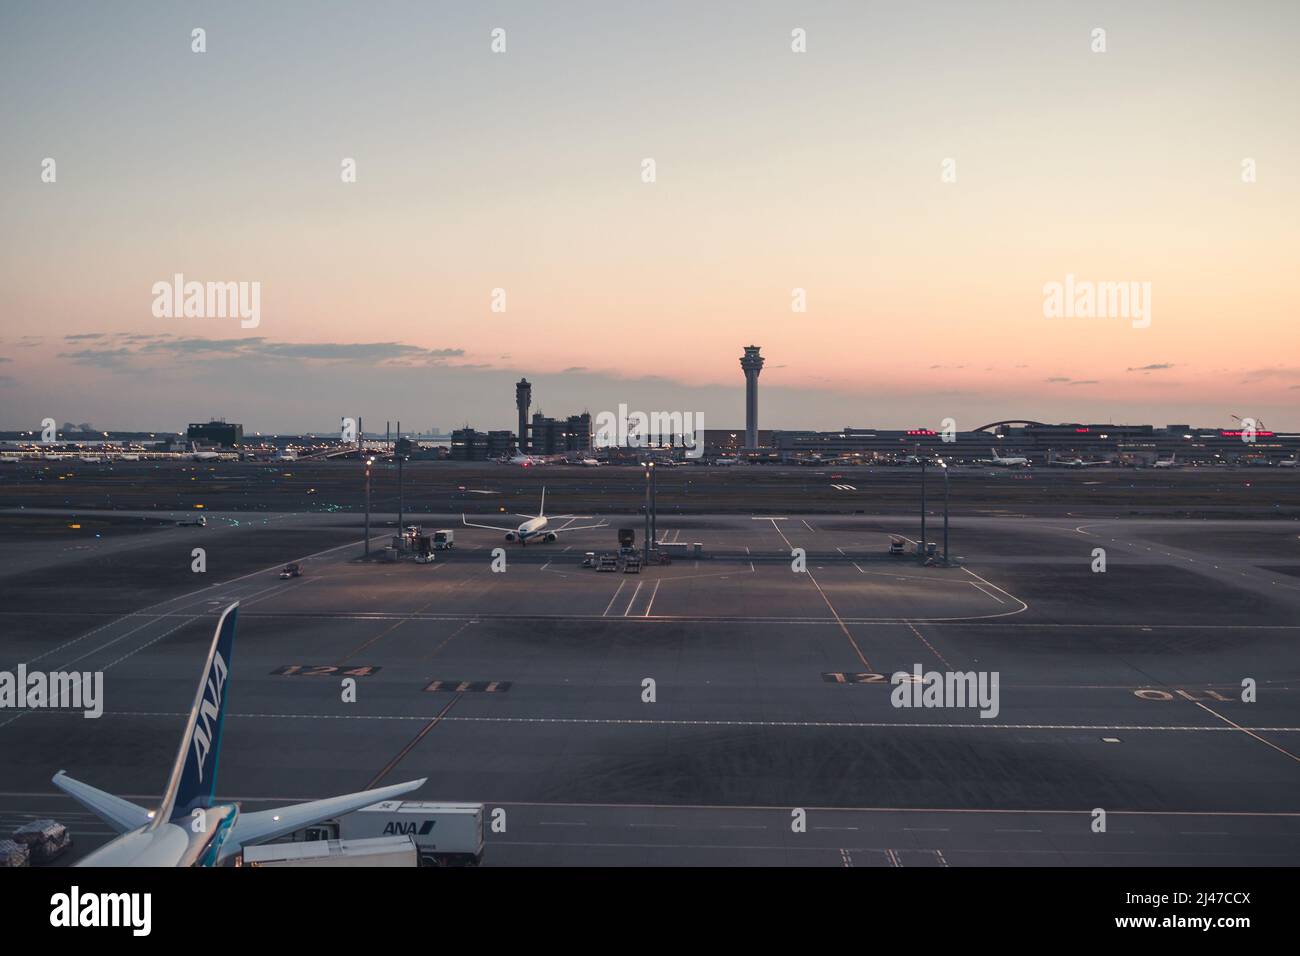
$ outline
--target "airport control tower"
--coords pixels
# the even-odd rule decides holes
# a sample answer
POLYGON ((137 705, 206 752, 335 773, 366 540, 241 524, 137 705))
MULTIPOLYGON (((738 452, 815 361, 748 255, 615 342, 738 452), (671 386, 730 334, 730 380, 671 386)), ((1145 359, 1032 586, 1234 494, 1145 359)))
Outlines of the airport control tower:
POLYGON ((528 418, 531 401, 531 384, 523 377, 516 385, 516 402, 518 413, 518 429, 517 433, 518 451, 522 453, 529 451, 530 447, 528 440, 528 418))
POLYGON ((751 345, 745 348, 740 363, 746 378, 746 434, 745 447, 755 449, 758 445, 758 420, 757 389, 758 377, 764 365, 764 360, 760 353, 760 347, 751 345))

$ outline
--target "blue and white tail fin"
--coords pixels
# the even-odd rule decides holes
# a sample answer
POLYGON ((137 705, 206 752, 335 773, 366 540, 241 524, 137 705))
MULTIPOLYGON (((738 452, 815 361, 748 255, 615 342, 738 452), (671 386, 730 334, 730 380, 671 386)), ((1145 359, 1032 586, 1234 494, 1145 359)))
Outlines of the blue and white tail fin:
POLYGON ((236 628, 238 601, 225 609, 218 622, 213 641, 162 803, 151 824, 155 828, 180 817, 188 817, 195 808, 209 808, 214 798, 223 727, 228 697, 228 681, 236 628))

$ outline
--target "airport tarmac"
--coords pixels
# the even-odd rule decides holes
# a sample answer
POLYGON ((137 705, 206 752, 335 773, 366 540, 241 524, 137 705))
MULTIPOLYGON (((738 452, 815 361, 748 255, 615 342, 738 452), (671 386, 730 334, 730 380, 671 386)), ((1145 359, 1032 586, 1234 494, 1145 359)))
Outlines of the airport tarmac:
MULTIPOLYGON (((640 517, 610 517, 611 526, 521 548, 488 531, 455 526, 460 515, 417 515, 425 527, 457 527, 457 548, 430 565, 361 561, 358 514, 209 512, 207 529, 174 527, 174 512, 148 511, 154 529, 76 543, 32 538, 0 545, 1 666, 103 671, 107 701, 102 719, 44 711, 0 711, 0 832, 41 815, 68 822, 81 856, 112 834, 48 783, 57 769, 145 804, 161 791, 218 610, 234 599, 242 602, 218 794, 255 807, 429 776, 416 799, 474 801, 505 810, 506 832, 488 832, 485 865, 1294 865, 1300 861, 1300 660, 1300 527, 1294 522, 961 515, 952 520, 953 569, 887 555, 891 535, 920 538, 916 516, 796 513, 659 515, 663 540, 702 544, 703 555, 625 575, 580 567, 583 552, 612 550, 617 526, 642 528, 640 517), (976 708, 895 708, 889 675, 913 670, 998 672, 998 714, 983 719, 976 708), (305 576, 281 582, 278 565, 305 557, 305 576), (207 549, 206 576, 189 570, 193 547, 207 549), (356 680, 358 701, 342 702, 341 681, 356 680), (1243 680, 1258 687, 1256 702, 1242 702, 1243 680), (492 570, 495 548, 504 548, 505 571, 492 570), (792 569, 793 550, 803 549, 806 571, 792 569), (1096 809, 1106 811, 1106 832, 1094 832, 1096 809), (1094 572, 1096 548, 1105 549, 1106 571, 1094 572)), ((374 547, 383 545, 388 515, 376 516, 374 547)), ((476 521, 515 523, 484 508, 476 521)))
MULTIPOLYGON (((0 467, 0 508, 133 509, 150 512, 204 508, 214 511, 360 513, 365 503, 364 471, 357 460, 274 462, 83 462, 74 460, 13 462, 0 467)), ((1225 518, 1239 520, 1300 518, 1300 472, 1272 467, 1105 468, 1074 470, 1058 467, 1004 468, 967 464, 949 471, 953 513, 988 516, 1225 518)), ((921 474, 916 466, 847 466, 843 467, 755 466, 711 467, 692 464, 660 469, 657 477, 659 510, 664 515, 753 514, 785 513, 794 508, 803 514, 909 514, 917 512, 921 474)), ((402 470, 407 512, 429 514, 484 510, 499 505, 508 513, 535 509, 542 484, 556 512, 592 511, 604 515, 633 514, 645 503, 642 470, 636 466, 587 467, 551 465, 524 468, 487 462, 411 461, 402 470)), ((377 509, 398 509, 398 469, 392 461, 380 461, 372 468, 372 506, 377 509)), ((940 507, 944 477, 932 466, 927 475, 931 506, 940 507)))

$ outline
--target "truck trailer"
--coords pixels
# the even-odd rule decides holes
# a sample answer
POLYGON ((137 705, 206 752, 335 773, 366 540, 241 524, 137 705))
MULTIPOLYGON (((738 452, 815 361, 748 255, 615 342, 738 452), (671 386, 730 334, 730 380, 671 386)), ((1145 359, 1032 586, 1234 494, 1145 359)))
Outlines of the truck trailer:
POLYGON ((410 801, 385 801, 298 831, 285 838, 286 842, 341 840, 361 840, 385 837, 409 837, 414 841, 422 863, 429 865, 477 865, 481 860, 484 846, 483 829, 484 806, 477 803, 445 803, 410 801))
POLYGON ((411 836, 368 839, 344 840, 318 840, 294 843, 274 843, 243 848, 243 865, 253 867, 413 867, 420 866, 419 854, 411 836))

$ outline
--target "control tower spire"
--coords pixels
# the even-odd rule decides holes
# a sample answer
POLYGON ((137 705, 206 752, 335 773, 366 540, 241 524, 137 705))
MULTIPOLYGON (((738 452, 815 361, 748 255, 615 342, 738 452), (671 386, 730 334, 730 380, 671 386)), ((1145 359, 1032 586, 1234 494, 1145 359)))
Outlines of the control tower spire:
POLYGON ((765 361, 760 354, 760 347, 751 345, 744 348, 744 355, 739 360, 746 379, 746 448, 758 448, 758 419, 757 390, 758 378, 765 361))

